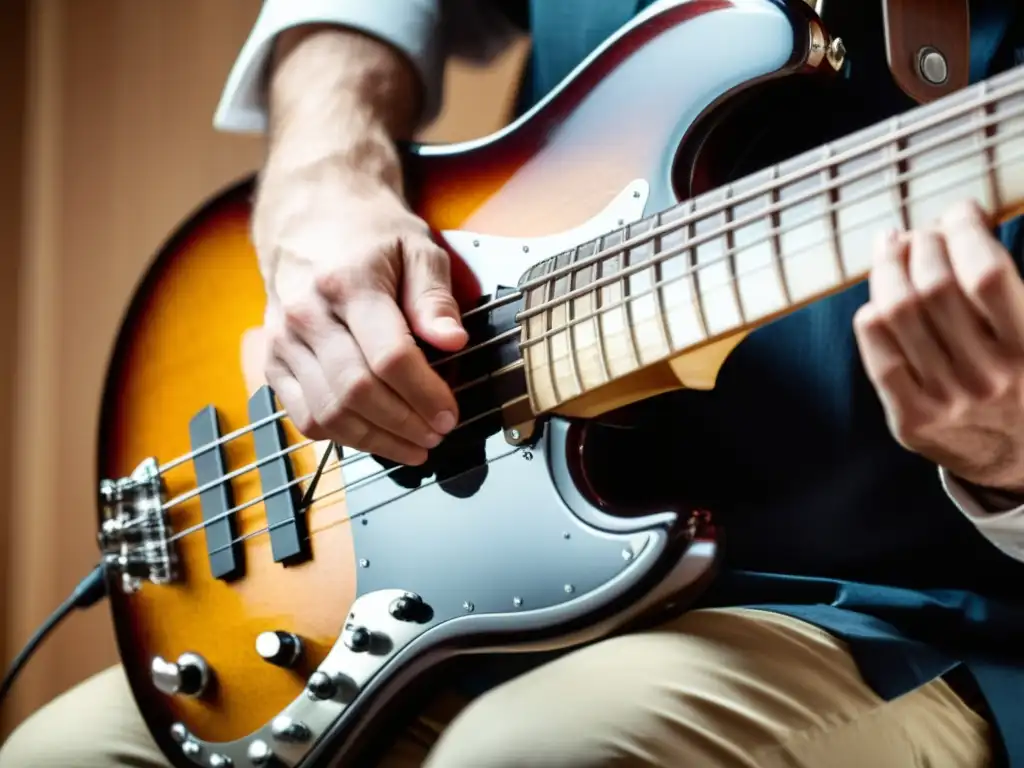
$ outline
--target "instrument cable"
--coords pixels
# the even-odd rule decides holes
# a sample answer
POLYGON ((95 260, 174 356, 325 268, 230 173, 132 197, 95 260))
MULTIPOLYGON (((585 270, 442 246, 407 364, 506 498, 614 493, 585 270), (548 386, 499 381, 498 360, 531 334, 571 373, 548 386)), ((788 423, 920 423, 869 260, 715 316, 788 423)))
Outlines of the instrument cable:
POLYGON ((99 564, 79 583, 71 594, 46 620, 37 630, 17 655, 0 683, 0 705, 9 692, 20 672, 41 644, 58 625, 75 609, 84 610, 99 602, 107 594, 106 589, 105 568, 103 564, 99 564))

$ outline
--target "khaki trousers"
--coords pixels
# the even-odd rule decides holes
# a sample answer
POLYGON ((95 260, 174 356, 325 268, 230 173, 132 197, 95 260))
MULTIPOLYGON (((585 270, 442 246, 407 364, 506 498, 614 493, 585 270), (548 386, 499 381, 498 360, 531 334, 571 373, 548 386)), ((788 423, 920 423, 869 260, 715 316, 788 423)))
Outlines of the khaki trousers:
MULTIPOLYGON (((694 611, 656 630, 611 638, 547 663, 468 703, 443 695, 396 742, 381 768, 587 768, 613 766, 786 768, 973 768, 992 764, 989 726, 942 679, 894 701, 884 702, 866 686, 841 642, 807 623, 773 613, 743 609, 694 611)), ((167 768, 137 713, 121 669, 114 668, 97 675, 50 703, 22 725, 0 752, 0 768, 167 768)))

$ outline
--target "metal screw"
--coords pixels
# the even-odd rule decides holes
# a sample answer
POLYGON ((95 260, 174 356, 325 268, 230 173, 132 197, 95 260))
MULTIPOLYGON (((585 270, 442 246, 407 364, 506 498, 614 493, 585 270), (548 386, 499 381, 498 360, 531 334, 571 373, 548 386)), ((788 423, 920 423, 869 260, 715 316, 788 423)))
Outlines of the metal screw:
POLYGON ((630 561, 633 557, 633 552, 629 549, 623 549, 621 553, 622 559, 625 561, 630 561))
POLYGON ((948 66, 945 58, 941 52, 931 47, 923 47, 918 54, 918 65, 921 76, 927 82, 933 85, 940 85, 948 79, 948 66))
POLYGON ((571 533, 566 531, 567 532, 563 532, 562 537, 563 535, 563 539, 568 540, 571 538, 571 533))
POLYGON ((635 190, 632 195, 634 199, 635 198, 639 198, 641 195, 641 194, 639 190, 635 190))
POLYGON ((529 251, 529 246, 525 245, 522 248, 522 249, 524 253, 528 253, 529 251))
POLYGON ((564 586, 564 590, 566 594, 571 594, 573 593, 575 589, 573 585, 571 584, 567 584, 565 585, 564 586))
POLYGON ((469 601, 464 601, 462 605, 463 609, 468 612, 472 612, 476 609, 473 603, 469 601))
POLYGON ((513 598, 513 605, 516 607, 521 607, 523 602, 521 598, 517 596, 513 598))
POLYGON ((520 439, 520 433, 518 429, 513 428, 509 430, 508 435, 511 440, 516 440, 520 439))
POLYGON ((523 458, 528 461, 531 461, 533 457, 533 453, 529 450, 525 450, 522 454, 523 458))
POLYGON ((184 742, 181 746, 181 750, 184 755, 188 757, 195 757, 200 753, 201 749, 200 745, 194 741, 189 740, 184 742))
POLYGON ((370 563, 369 560, 365 559, 360 559, 359 563, 360 567, 365 568, 369 567, 370 563))
POLYGON ((481 242, 477 239, 473 240, 473 246, 475 247, 479 247, 480 243, 481 242))

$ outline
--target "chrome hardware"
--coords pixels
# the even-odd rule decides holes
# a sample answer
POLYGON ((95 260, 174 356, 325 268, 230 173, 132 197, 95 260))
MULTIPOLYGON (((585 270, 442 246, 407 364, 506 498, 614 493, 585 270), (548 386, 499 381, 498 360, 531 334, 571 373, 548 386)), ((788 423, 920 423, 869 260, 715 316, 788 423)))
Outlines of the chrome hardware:
POLYGON ((271 764, 275 757, 274 753, 270 746, 264 741, 260 739, 255 739, 249 746, 247 750, 247 757, 253 765, 260 766, 271 764))
POLYGON ((826 52, 826 58, 835 71, 840 70, 845 62, 846 53, 847 53, 845 46, 841 38, 836 37, 830 43, 826 52))
POLYGON ((297 742, 303 742, 308 741, 311 736, 309 729, 303 724, 295 721, 288 717, 282 715, 274 719, 271 724, 271 732, 275 738, 282 741, 297 742))
POLYGON ((332 678, 327 674, 321 671, 315 671, 309 678, 307 682, 307 690, 311 698, 319 700, 325 700, 332 699, 337 692, 338 687, 332 678))
MULTIPOLYGON (((187 652, 179 656, 176 662, 170 662, 157 655, 151 662, 151 677, 156 688, 166 695, 180 695, 192 697, 200 697, 207 687, 210 679, 210 670, 204 659, 195 653, 187 652)), ((172 738, 178 731, 174 730, 181 724, 176 724, 172 729, 172 738)))
POLYGON ((301 639, 292 633, 277 630, 263 632, 257 637, 255 644, 257 653, 266 661, 272 664, 283 667, 290 667, 298 660, 302 653, 303 647, 301 639))
POLYGON ((231 758, 221 754, 215 753, 210 756, 208 763, 211 768, 230 768, 233 764, 231 758))
POLYGON ((948 75, 948 64, 943 54, 932 46, 925 46, 919 50, 917 60, 917 69, 921 78, 931 85, 940 85, 946 82, 948 75))
POLYGON ((170 729, 170 735, 173 741, 179 744, 184 743, 189 736, 190 735, 186 727, 181 723, 174 723, 170 729))
POLYGON ((176 552, 170 541, 171 530, 164 505, 164 488, 156 460, 151 458, 142 462, 129 478, 101 481, 99 491, 103 519, 98 538, 104 561, 111 572, 121 574, 121 589, 128 594, 138 591, 145 581, 157 584, 167 584, 176 578, 176 552))
POLYGON ((419 596, 412 593, 408 593, 394 600, 389 606, 389 612, 392 617, 400 621, 407 621, 421 623, 428 621, 432 618, 433 612, 423 601, 419 596))
POLYGON ((348 649, 360 653, 365 652, 369 650, 373 639, 372 634, 364 627, 351 625, 346 627, 343 637, 343 641, 348 649))
POLYGON ((200 745, 194 741, 188 740, 181 745, 182 754, 188 757, 193 758, 199 755, 202 750, 200 745))

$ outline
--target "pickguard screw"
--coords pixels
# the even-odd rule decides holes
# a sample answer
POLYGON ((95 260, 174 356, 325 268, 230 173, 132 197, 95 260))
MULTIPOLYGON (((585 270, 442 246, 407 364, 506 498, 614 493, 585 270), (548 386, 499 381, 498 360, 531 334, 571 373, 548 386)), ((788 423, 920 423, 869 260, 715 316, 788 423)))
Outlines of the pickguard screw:
POLYGON ((528 253, 529 251, 529 246, 525 245, 524 245, 522 249, 524 253, 528 253))
POLYGON ((573 593, 575 589, 573 585, 571 584, 566 584, 564 587, 564 592, 567 594, 571 594, 573 593))
POLYGON ((566 531, 562 535, 563 539, 568 540, 571 538, 571 533, 566 531))
POLYGON ((522 453, 524 459, 528 461, 532 461, 533 455, 532 451, 526 450, 522 453))
POLYGON ((518 429, 513 428, 509 430, 508 435, 511 440, 516 440, 520 439, 520 433, 518 429))
POLYGON ((521 597, 514 597, 513 600, 513 605, 516 607, 521 607, 523 602, 521 597))
POLYGON ((480 243, 481 242, 477 239, 473 240, 473 246, 475 247, 479 247, 480 243))
POLYGON ((464 601, 462 605, 463 609, 468 612, 472 612, 476 609, 473 603, 469 601, 464 601))
POLYGON ((360 567, 365 568, 369 567, 370 564, 369 560, 365 559, 360 559, 359 562, 360 567))
POLYGON ((640 190, 635 190, 632 195, 634 199, 635 198, 639 198, 641 195, 639 191, 640 190))
POLYGON ((633 552, 629 549, 623 549, 621 553, 622 559, 625 561, 630 561, 633 557, 633 552))

